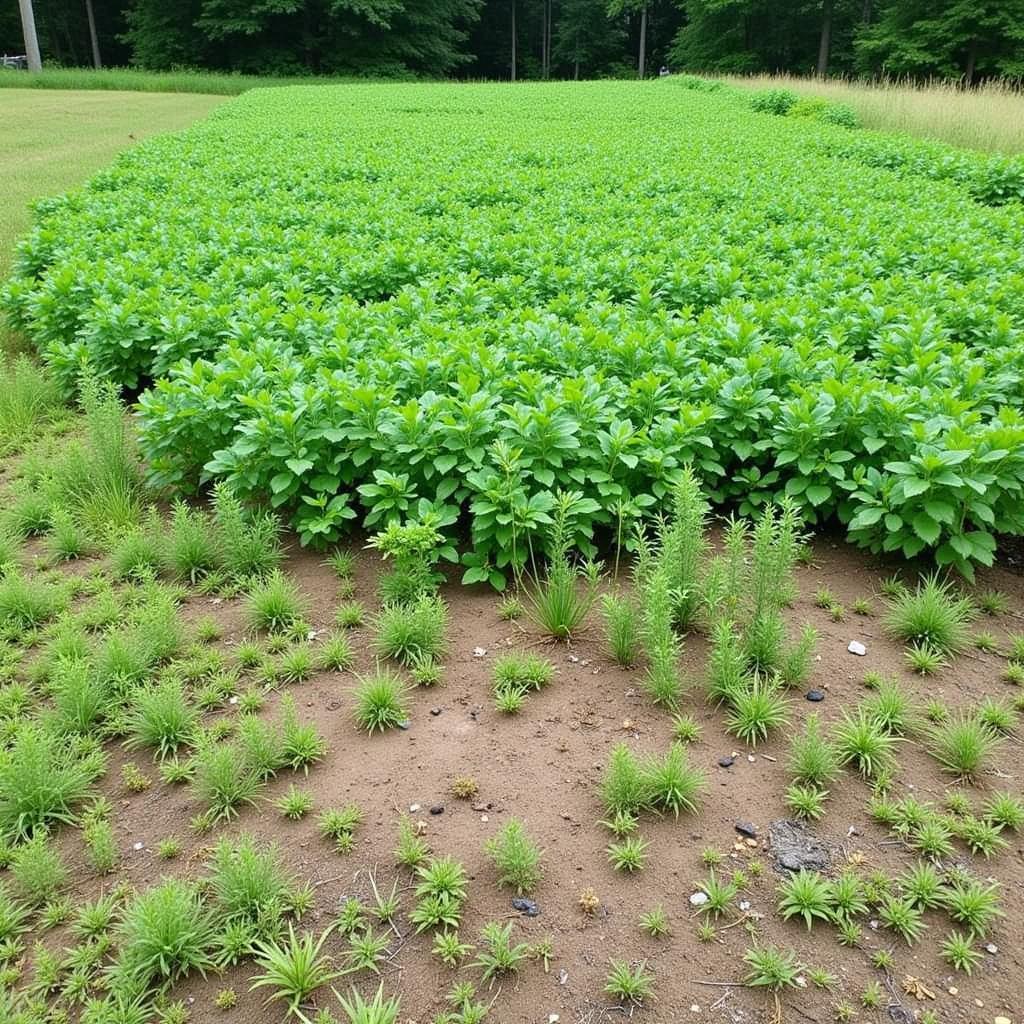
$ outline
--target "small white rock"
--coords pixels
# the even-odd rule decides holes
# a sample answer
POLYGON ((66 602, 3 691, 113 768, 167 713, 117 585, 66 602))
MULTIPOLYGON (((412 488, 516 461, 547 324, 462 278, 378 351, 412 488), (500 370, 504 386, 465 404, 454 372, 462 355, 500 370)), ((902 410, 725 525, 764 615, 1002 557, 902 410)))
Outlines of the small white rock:
POLYGON ((578 656, 574 654, 570 654, 567 656, 567 660, 572 663, 576 663, 580 660, 578 656))
POLYGON ((698 1004, 691 1004, 690 1009, 691 1013, 700 1013, 701 1009, 698 1004))
POLYGON ((753 763, 757 760, 756 759, 754 755, 748 755, 747 758, 748 762, 753 763))
POLYGON ((795 978, 795 982, 798 987, 805 988, 807 987, 807 981, 805 977, 800 975, 795 978))
POLYGON ((414 803, 409 806, 409 813, 415 813, 419 811, 422 807, 418 803, 414 803))
POLYGON ((695 907, 702 906, 707 903, 709 898, 706 893, 698 891, 692 894, 689 898, 690 904, 695 907))
POLYGON ((873 919, 869 921, 869 926, 872 930, 876 930, 879 928, 879 924, 878 920, 873 919))
POLYGON ((995 943, 990 943, 985 946, 987 952, 991 954, 996 954, 998 951, 998 947, 995 943))
POLYGON ((476 646, 473 651, 473 656, 477 658, 481 658, 487 655, 487 649, 479 646, 476 646))
POLYGON ((741 900, 738 905, 740 910, 744 912, 748 911, 751 906, 750 900, 741 900))
POLYGON ((548 1024, 558 1024, 560 1018, 559 1014, 555 1013, 551 1013, 548 1017, 548 1024))
POLYGON ((568 970, 562 968, 559 972, 559 984, 564 986, 567 982, 569 978, 568 970))
POLYGON ((480 819, 482 823, 488 823, 489 819, 488 815, 484 814, 485 815, 481 815, 481 819, 480 819))
POLYGON ((140 851, 144 849, 144 843, 140 841, 133 844, 133 850, 140 851))
POLYGON ((859 656, 865 656, 867 652, 865 645, 856 640, 851 640, 848 646, 849 653, 859 656))
POLYGON ((236 695, 229 698, 228 704, 232 705, 236 705, 239 699, 236 695))

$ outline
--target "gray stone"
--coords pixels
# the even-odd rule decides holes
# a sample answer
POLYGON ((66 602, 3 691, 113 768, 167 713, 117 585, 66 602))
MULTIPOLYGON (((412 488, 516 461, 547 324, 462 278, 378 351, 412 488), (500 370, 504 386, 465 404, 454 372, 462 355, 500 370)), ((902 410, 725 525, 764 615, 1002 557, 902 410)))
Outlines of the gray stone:
POLYGON ((851 640, 848 646, 848 652, 857 656, 866 656, 867 650, 864 644, 856 640, 851 640))
POLYGON ((786 871, 797 871, 804 869, 821 871, 828 868, 830 860, 829 849, 825 843, 811 833, 800 823, 784 819, 770 823, 768 831, 770 848, 777 866, 786 871))
POLYGON ((707 903, 709 898, 705 892, 696 892, 689 897, 689 901, 691 905, 697 907, 702 906, 707 903))
POLYGON ((527 917, 532 917, 539 916, 541 912, 537 903, 530 899, 520 897, 512 899, 512 907, 527 917))

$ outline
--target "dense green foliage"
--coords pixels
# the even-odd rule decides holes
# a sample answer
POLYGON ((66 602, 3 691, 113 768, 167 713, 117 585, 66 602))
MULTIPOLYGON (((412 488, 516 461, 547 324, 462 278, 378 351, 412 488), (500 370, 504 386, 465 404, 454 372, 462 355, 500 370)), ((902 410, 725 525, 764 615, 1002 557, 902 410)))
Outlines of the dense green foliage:
MULTIPOLYGON (((264 75, 328 74, 462 76, 477 78, 579 78, 635 76, 641 63, 649 76, 665 64, 676 70, 731 72, 781 71, 977 79, 1024 74, 1024 0, 256 0, 186 0, 170 5, 159 0, 123 0, 115 4, 93 4, 101 60, 108 65, 130 64, 150 69, 196 68, 264 75)), ((86 8, 80 0, 37 0, 36 9, 44 60, 72 65, 92 63, 86 8)), ((0 49, 22 52, 16 4, 9 4, 0 11, 0 49)))
POLYGON ((559 488, 573 493, 566 512, 571 539, 588 551, 594 533, 627 538, 634 517, 658 509, 686 463, 694 464, 712 501, 748 511, 788 494, 811 523, 839 518, 857 544, 912 555, 934 547, 941 565, 991 561, 996 532, 1024 532, 1024 316, 1022 207, 980 187, 997 168, 1020 175, 1020 165, 865 134, 810 119, 753 112, 740 94, 689 89, 686 79, 652 83, 530 87, 361 86, 251 92, 194 129, 140 146, 78 194, 40 204, 38 226, 21 247, 6 302, 13 319, 35 339, 63 388, 71 390, 83 362, 129 389, 146 388, 139 400, 142 444, 154 483, 187 487, 226 477, 242 497, 271 498, 307 539, 332 540, 356 514, 377 530, 390 521, 427 518, 449 536, 468 538, 467 576, 493 580, 547 532, 559 488))

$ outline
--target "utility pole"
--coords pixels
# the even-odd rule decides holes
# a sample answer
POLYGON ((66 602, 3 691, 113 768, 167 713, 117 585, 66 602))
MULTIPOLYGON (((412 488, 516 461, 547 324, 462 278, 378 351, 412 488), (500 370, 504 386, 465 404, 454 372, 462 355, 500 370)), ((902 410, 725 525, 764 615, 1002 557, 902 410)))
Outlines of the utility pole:
POLYGON ((96 27, 92 0, 85 0, 85 4, 89 29, 93 60, 94 67, 99 70, 102 66, 98 38, 96 27))
POLYGON ((42 67, 32 4, 32 0, 19 0, 19 4, 29 71, 35 72, 40 71, 42 67))

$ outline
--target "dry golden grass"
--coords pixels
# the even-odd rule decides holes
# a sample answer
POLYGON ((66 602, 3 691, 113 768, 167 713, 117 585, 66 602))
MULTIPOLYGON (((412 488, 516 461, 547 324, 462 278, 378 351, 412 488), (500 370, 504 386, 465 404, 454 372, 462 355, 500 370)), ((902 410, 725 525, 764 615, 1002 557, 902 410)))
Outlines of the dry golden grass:
POLYGON ((864 127, 942 141, 956 146, 990 152, 1012 154, 1024 152, 1024 93, 1019 86, 996 81, 968 90, 958 83, 946 81, 917 84, 897 80, 868 83, 851 80, 804 78, 786 75, 760 75, 728 78, 731 83, 746 88, 787 88, 801 95, 816 96, 846 104, 856 111, 864 127))

